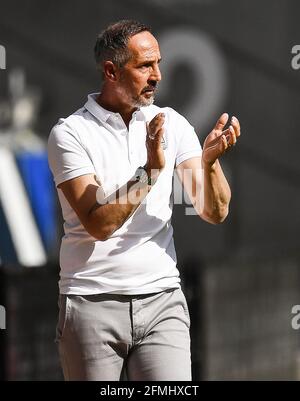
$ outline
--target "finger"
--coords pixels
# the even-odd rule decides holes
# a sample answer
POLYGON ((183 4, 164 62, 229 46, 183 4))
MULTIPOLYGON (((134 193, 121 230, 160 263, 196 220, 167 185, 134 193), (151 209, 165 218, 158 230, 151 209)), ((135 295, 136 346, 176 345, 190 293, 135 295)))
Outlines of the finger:
POLYGON ((150 127, 149 122, 146 122, 146 127, 147 137, 150 138, 150 139, 152 142, 155 138, 155 133, 150 127))
POLYGON ((237 137, 235 129, 231 126, 230 125, 231 129, 230 127, 231 133, 231 142, 233 146, 235 145, 237 141, 237 137))
POLYGON ((229 144, 230 146, 231 136, 230 127, 229 127, 224 131, 222 131, 221 136, 223 141, 223 136, 225 136, 225 138, 228 146, 229 144))
POLYGON ((155 137, 155 132, 152 128, 151 130, 150 123, 148 122, 146 122, 146 130, 147 136, 148 138, 149 136, 152 141, 155 137))
POLYGON ((159 142, 160 143, 164 133, 164 128, 162 128, 164 127, 160 128, 156 135, 157 142, 158 140, 159 142))
POLYGON ((221 137, 222 141, 222 147, 221 152, 224 153, 229 147, 229 143, 226 135, 222 135, 221 137))
POLYGON ((227 148, 231 148, 230 147, 235 145, 237 141, 237 139, 235 133, 235 132, 232 126, 231 125, 228 129, 227 131, 226 129, 227 134, 225 135, 227 143, 227 148))
POLYGON ((223 130, 223 129, 227 122, 229 117, 228 113, 223 113, 218 120, 214 128, 216 130, 223 130))
POLYGON ((239 137, 241 133, 240 132, 240 124, 238 119, 234 116, 231 119, 231 125, 233 126, 235 133, 236 137, 239 137))
POLYGON ((228 146, 232 146, 235 145, 236 141, 237 141, 235 131, 232 125, 230 125, 228 129, 229 133, 227 137, 228 145, 228 146))
POLYGON ((154 128, 158 126, 159 125, 161 126, 163 124, 165 115, 163 114, 165 113, 160 113, 158 114, 151 120, 149 124, 150 126, 150 128, 154 128))
POLYGON ((156 145, 160 145, 161 143, 162 138, 164 133, 164 128, 162 128, 158 130, 155 136, 151 138, 150 136, 151 142, 152 143, 154 143, 156 145))
POLYGON ((154 140, 156 137, 158 132, 162 127, 164 123, 164 116, 158 116, 160 117, 155 116, 157 117, 154 121, 154 118, 149 124, 147 133, 151 140, 154 140))
POLYGON ((231 127, 227 128, 226 130, 222 131, 221 136, 223 135, 227 136, 226 137, 230 135, 230 129, 229 128, 231 127))

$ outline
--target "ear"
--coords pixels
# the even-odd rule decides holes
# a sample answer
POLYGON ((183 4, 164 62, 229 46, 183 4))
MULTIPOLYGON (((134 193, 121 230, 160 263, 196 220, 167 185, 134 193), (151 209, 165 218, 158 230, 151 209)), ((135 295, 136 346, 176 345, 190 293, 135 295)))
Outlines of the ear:
POLYGON ((116 75, 117 69, 113 62, 111 61, 105 61, 103 67, 103 71, 105 78, 111 81, 116 81, 117 77, 116 75))

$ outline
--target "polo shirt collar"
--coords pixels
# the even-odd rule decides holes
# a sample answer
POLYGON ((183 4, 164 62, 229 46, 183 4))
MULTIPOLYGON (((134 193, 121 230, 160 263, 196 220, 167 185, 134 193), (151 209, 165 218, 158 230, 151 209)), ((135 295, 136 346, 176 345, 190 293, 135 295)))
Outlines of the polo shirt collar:
POLYGON ((88 95, 88 99, 84 106, 91 114, 99 120, 105 122, 106 122, 111 115, 117 113, 114 113, 105 109, 96 102, 96 97, 100 94, 98 93, 93 93, 88 95))
MULTIPOLYGON (((88 99, 84 106, 91 114, 99 120, 105 122, 112 116, 117 116, 121 117, 119 113, 115 113, 104 108, 96 102, 96 97, 100 94, 98 93, 93 93, 88 95, 88 99)), ((144 120, 146 120, 146 115, 144 111, 145 107, 141 107, 136 111, 141 113, 144 120)))

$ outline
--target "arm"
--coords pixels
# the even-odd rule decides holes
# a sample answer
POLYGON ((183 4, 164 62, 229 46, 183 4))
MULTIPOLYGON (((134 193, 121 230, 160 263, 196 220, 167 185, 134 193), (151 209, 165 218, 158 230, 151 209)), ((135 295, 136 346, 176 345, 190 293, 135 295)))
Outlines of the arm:
POLYGON ((225 177, 218 159, 223 154, 233 145, 236 143, 237 139, 240 135, 240 125, 236 118, 232 119, 230 127, 226 130, 222 131, 228 119, 228 114, 223 114, 218 121, 215 127, 204 141, 202 157, 191 158, 181 163, 177 168, 178 175, 193 205, 199 216, 209 223, 216 224, 223 222, 227 215, 231 194, 229 185, 225 177))
MULTIPOLYGON (((59 186, 70 205, 89 234, 99 240, 103 241, 109 238, 115 230, 121 227, 124 223, 133 213, 146 196, 151 187, 146 184, 137 183, 137 181, 131 180, 117 191, 113 199, 113 203, 99 204, 96 199, 99 186, 93 174, 88 174, 63 182, 59 186)), ((147 153, 147 162, 146 166, 148 175, 155 179, 164 166, 165 162, 163 151, 161 147, 161 138, 163 134, 163 126, 164 119, 162 115, 157 115, 147 126, 147 130, 148 134, 146 139, 147 153)))
POLYGON ((94 175, 90 174, 78 177, 62 183, 59 186, 70 205, 77 215, 82 224, 88 233, 97 239, 103 241, 109 238, 112 233, 124 224, 124 223, 132 214, 145 197, 151 188, 146 184, 140 184, 136 181, 130 181, 125 185, 126 191, 119 191, 115 194, 114 203, 108 203, 101 205, 96 201, 99 188, 99 184, 97 183, 94 175))

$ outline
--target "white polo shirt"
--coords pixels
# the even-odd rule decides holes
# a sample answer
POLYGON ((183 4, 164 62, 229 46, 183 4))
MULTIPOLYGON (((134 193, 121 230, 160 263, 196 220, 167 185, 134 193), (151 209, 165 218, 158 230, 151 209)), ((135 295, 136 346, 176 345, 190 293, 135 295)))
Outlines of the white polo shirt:
POLYGON ((129 181, 138 167, 145 165, 147 158, 146 141, 146 121, 150 121, 156 115, 161 112, 165 112, 164 136, 166 147, 164 151, 166 164, 157 181, 142 203, 128 220, 105 241, 100 241, 89 235, 59 188, 57 189, 64 220, 64 233, 60 253, 60 264, 61 268, 59 285, 61 293, 84 295, 100 293, 129 294, 140 294, 157 292, 170 288, 180 287, 179 271, 176 266, 176 259, 171 222, 172 206, 172 188, 174 167, 187 159, 201 155, 201 147, 196 133, 187 120, 171 108, 160 108, 154 105, 141 108, 134 113, 128 129, 119 114, 105 110, 95 100, 97 94, 91 94, 83 107, 67 118, 59 120, 50 133, 48 145, 49 164, 53 174, 56 186, 65 181, 86 174, 95 174, 102 184, 104 191, 108 194, 129 181))

